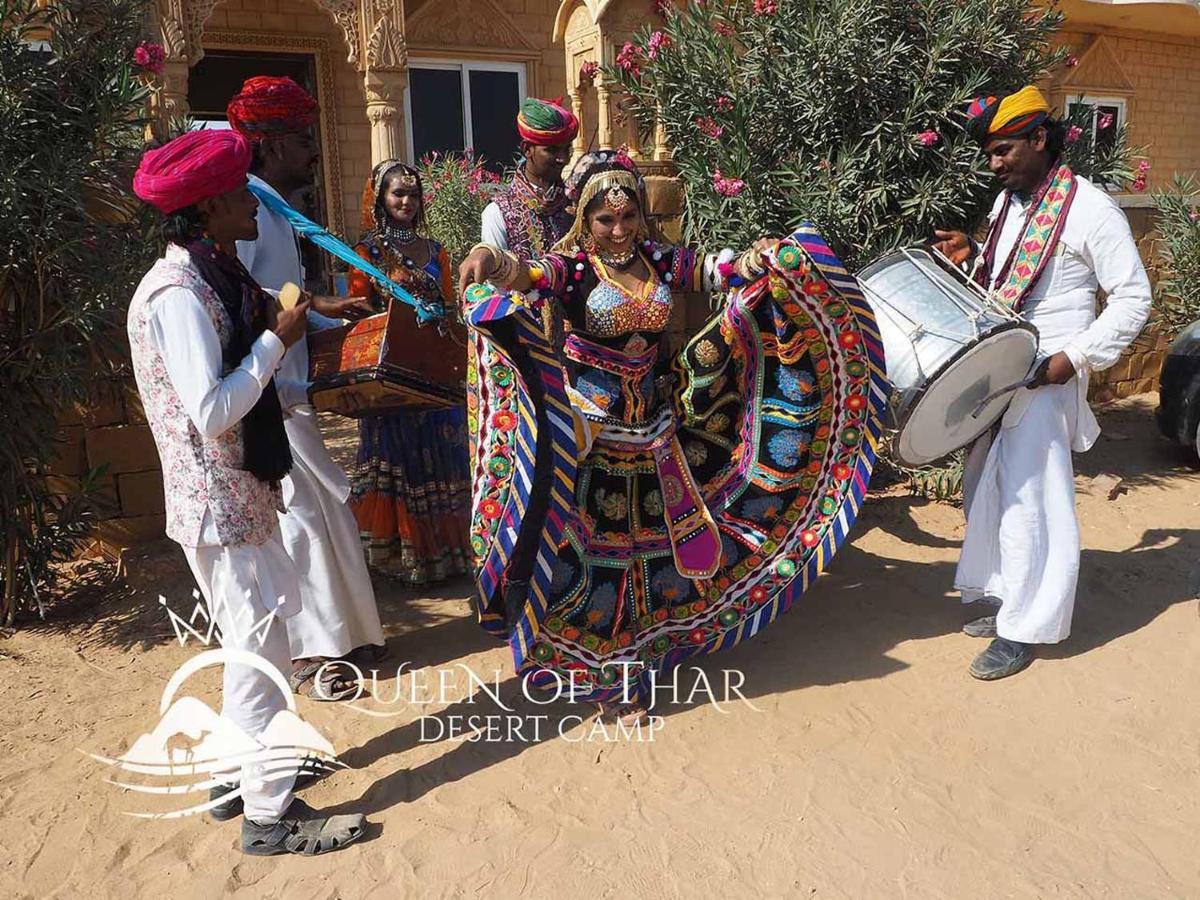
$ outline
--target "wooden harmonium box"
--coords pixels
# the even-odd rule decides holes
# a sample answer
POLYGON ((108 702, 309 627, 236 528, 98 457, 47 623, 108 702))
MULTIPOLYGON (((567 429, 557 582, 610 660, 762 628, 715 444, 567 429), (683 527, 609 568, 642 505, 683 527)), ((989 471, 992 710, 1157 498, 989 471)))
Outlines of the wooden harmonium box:
POLYGON ((311 333, 308 338, 312 406, 354 418, 404 409, 443 408, 465 403, 466 353, 466 328, 454 318, 419 326, 413 308, 393 300, 385 312, 341 326, 311 333))

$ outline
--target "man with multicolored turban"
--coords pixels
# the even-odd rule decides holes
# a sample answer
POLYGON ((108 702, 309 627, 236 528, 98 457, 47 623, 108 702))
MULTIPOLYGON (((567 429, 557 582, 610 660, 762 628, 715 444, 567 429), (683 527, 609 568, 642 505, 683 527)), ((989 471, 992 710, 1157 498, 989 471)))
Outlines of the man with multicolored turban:
MULTIPOLYGON (((284 543, 298 570, 302 600, 301 612, 287 621, 293 664, 290 682, 296 691, 319 700, 341 700, 356 696, 359 689, 350 679, 354 670, 329 663, 362 648, 383 648, 385 641, 356 522, 347 504, 351 488, 345 472, 329 456, 308 397, 309 365, 306 341, 290 349, 280 367, 279 390, 295 465, 284 485, 288 511, 280 517, 284 543)), ((226 109, 231 126, 252 142, 256 152, 249 185, 264 200, 258 211, 258 238, 238 243, 238 255, 255 279, 266 289, 277 292, 286 283, 306 283, 298 238, 288 220, 271 206, 310 183, 318 157, 313 131, 318 105, 305 90, 289 78, 262 76, 248 79, 226 109)), ((343 317, 371 313, 365 300, 312 297, 311 328, 327 327, 343 317)))
MULTIPOLYGON (((228 131, 192 131, 144 154, 133 182, 136 194, 164 214, 165 254, 142 279, 129 306, 127 326, 136 383, 162 463, 167 535, 180 544, 222 637, 223 649, 256 661, 224 665, 222 716, 251 738, 261 736, 290 699, 279 689, 291 660, 283 621, 297 613, 301 600, 294 565, 283 548, 277 512, 281 507, 281 482, 293 467, 276 380, 287 347, 304 340, 307 302, 283 311, 255 282, 234 254, 235 241, 255 238, 257 201, 246 186, 252 148, 241 135, 228 131), (247 623, 266 623, 266 628, 247 628, 247 623)), ((278 760, 270 772, 261 761, 243 763, 240 774, 227 773, 229 785, 212 788, 209 808, 215 819, 228 819, 243 809, 242 850, 254 855, 321 852, 348 844, 363 834, 362 815, 326 817, 293 796, 297 770, 279 769, 278 760)))
POLYGON ((1066 131, 1037 87, 1029 86, 1008 96, 975 99, 967 113, 967 129, 981 144, 989 166, 1004 188, 994 205, 987 237, 981 247, 961 232, 937 232, 939 248, 956 263, 972 262, 975 278, 997 301, 1039 329, 1041 361, 1030 389, 1017 392, 998 428, 970 449, 965 476, 967 528, 955 582, 965 602, 983 600, 999 606, 997 613, 966 624, 965 633, 994 640, 971 664, 971 675, 987 681, 1019 672, 1033 660, 1033 645, 1058 643, 1069 636, 1080 561, 1080 534, 1075 512, 1072 451, 1087 451, 1101 430, 1087 403, 1088 373, 1112 366, 1145 324, 1152 300, 1149 283, 1125 216, 1109 194, 1073 173, 1062 157, 1066 131), (1096 316, 1097 289, 1108 295, 1104 311, 1096 316))
POLYGON ((485 209, 482 218, 482 240, 515 253, 521 259, 539 258, 549 251, 571 226, 572 218, 568 213, 562 173, 572 153, 572 143, 578 132, 579 124, 575 115, 558 102, 529 98, 522 103, 516 124, 521 141, 522 160, 509 184, 499 192, 485 209))

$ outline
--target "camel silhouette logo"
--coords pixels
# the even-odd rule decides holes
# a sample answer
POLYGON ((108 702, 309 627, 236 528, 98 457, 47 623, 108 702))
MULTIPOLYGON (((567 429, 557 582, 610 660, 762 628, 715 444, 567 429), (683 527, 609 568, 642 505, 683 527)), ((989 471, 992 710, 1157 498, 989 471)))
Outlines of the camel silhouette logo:
MULTIPOLYGON (((229 782, 232 772, 253 771, 260 782, 344 768, 327 739, 299 716, 294 695, 283 675, 260 656, 245 650, 222 647, 204 651, 187 660, 169 679, 160 700, 158 722, 150 732, 140 735, 124 753, 114 757, 83 751, 86 755, 122 773, 108 782, 124 790, 163 799, 185 798, 189 805, 163 811, 138 811, 126 813, 143 818, 173 818, 205 812, 216 804, 240 795, 243 785, 215 801, 209 800, 209 789, 229 782), (196 696, 181 692, 187 679, 204 669, 229 664, 253 666, 269 678, 285 699, 286 708, 277 713, 255 739, 196 696)), ((204 634, 194 629, 199 613, 195 614, 186 622, 171 612, 171 619, 181 644, 191 635, 206 644, 214 638, 220 643, 221 635, 210 626, 204 634)), ((262 621, 251 625, 252 631, 265 635, 262 621)))

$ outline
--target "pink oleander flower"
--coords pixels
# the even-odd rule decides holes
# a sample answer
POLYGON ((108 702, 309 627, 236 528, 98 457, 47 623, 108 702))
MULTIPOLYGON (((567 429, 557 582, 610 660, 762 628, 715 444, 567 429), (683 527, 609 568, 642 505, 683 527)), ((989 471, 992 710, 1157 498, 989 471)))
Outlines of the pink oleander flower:
POLYGON ((596 75, 599 69, 598 63, 594 61, 586 61, 580 65, 579 76, 580 82, 591 82, 596 75))
POLYGON ((699 130, 708 137, 714 140, 720 138, 723 133, 723 127, 716 123, 712 117, 696 117, 695 123, 699 130))
POLYGON ((712 26, 714 32, 725 37, 731 37, 735 34, 735 30, 732 25, 722 21, 715 21, 712 26))
POLYGON ((1079 64, 1079 59, 1073 55, 1066 58, 1066 66, 1069 68, 1076 68, 1079 64))
POLYGON ((668 35, 661 31, 655 31, 650 38, 648 46, 648 55, 650 59, 655 60, 671 46, 671 41, 668 35))
POLYGON ((1151 170, 1151 163, 1147 160, 1143 159, 1138 164, 1136 171, 1137 175, 1144 176, 1151 170))
POLYGON ((754 0, 753 8, 755 14, 760 16, 767 15, 774 15, 778 10, 778 5, 777 0, 754 0))
POLYGON ((719 96, 715 102, 716 109, 720 112, 728 112, 732 110, 734 106, 734 103, 732 99, 726 96, 719 96))
POLYGON ((934 130, 926 130, 921 132, 916 136, 919 143, 924 147, 929 148, 935 146, 940 142, 941 138, 940 134, 934 130))
POLYGON ((745 182, 741 179, 725 177, 719 168, 713 170, 713 186, 717 193, 723 196, 731 198, 736 197, 745 189, 745 182))
POLYGON ((623 45, 617 56, 617 66, 634 78, 640 77, 640 69, 641 51, 632 41, 627 41, 623 45))
POLYGON ((1065 141, 1069 144, 1074 144, 1083 134, 1083 129, 1079 126, 1075 125, 1071 125, 1067 130, 1065 141))
POLYGON ((1137 175, 1132 182, 1132 190, 1135 192, 1145 192, 1147 185, 1147 181, 1144 175, 1137 175))
POLYGON ((142 41, 134 51, 133 60, 135 65, 154 74, 162 73, 165 56, 165 51, 162 45, 151 41, 142 41))
POLYGON ((821 159, 818 164, 819 168, 825 171, 829 171, 832 167, 831 161, 827 159, 821 159))
POLYGON ((1189 217, 1191 221, 1196 222, 1200 221, 1200 208, 1194 208, 1189 212, 1189 217))
POLYGON ((1112 126, 1114 121, 1114 116, 1110 113, 1105 113, 1100 116, 1098 122, 1098 130, 1106 130, 1112 126))
POLYGON ((671 0, 652 0, 651 7, 653 14, 661 18, 666 18, 667 12, 672 5, 671 0))

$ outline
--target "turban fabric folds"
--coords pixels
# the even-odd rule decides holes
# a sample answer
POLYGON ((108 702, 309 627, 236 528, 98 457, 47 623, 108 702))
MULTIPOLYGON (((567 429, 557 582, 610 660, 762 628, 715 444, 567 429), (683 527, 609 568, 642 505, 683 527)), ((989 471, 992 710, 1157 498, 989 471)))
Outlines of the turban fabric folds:
POLYGON ((232 127, 253 141, 269 136, 299 132, 311 126, 317 118, 318 107, 314 98, 290 77, 256 76, 245 81, 240 92, 231 99, 227 107, 227 117, 232 127))
POLYGON ((576 137, 579 127, 578 119, 571 111, 562 106, 560 100, 556 101, 528 98, 522 102, 517 119, 517 127, 521 140, 540 146, 554 146, 568 143, 576 137))
POLYGON ((244 185, 252 159, 251 145, 241 134, 226 130, 201 130, 188 132, 143 155, 133 181, 134 192, 142 200, 169 214, 204 200, 230 192, 244 185))
POLYGON ((1035 86, 1026 86, 1017 92, 999 99, 993 96, 976 98, 970 105, 967 112, 967 130, 981 144, 993 138, 1025 136, 1047 121, 1051 110, 1046 98, 1035 86))

